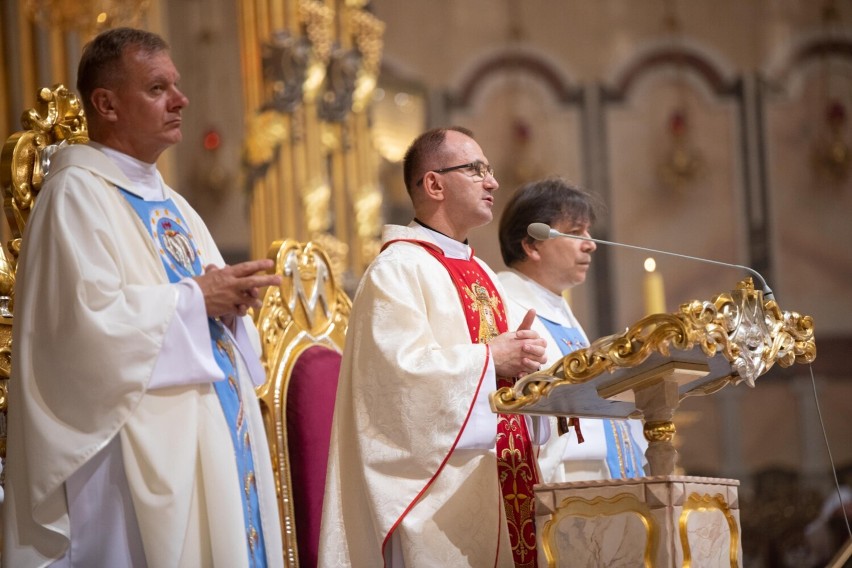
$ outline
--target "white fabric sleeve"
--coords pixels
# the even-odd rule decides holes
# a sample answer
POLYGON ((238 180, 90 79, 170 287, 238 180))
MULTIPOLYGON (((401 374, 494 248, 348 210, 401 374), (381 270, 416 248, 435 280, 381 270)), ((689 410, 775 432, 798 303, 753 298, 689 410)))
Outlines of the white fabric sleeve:
POLYGON ((203 295, 195 280, 191 278, 186 278, 175 284, 178 299, 175 312, 170 322, 148 386, 149 390, 178 386, 215 382, 226 378, 214 358, 203 295))
POLYGON ((550 421, 547 416, 537 416, 525 415, 524 417, 528 431, 533 444, 536 445, 542 445, 547 442, 551 434, 551 430, 550 421))
POLYGON ((488 363, 480 389, 474 402, 468 421, 459 438, 456 449, 490 450, 495 448, 497 431, 497 415, 491 409, 488 395, 496 389, 496 374, 493 359, 489 351, 488 363))
POLYGON ((236 347, 242 356, 249 374, 249 378, 255 387, 263 385, 266 380, 266 373, 260 361, 258 354, 261 350, 259 337, 257 331, 250 318, 246 316, 235 320, 235 329, 232 334, 236 347))

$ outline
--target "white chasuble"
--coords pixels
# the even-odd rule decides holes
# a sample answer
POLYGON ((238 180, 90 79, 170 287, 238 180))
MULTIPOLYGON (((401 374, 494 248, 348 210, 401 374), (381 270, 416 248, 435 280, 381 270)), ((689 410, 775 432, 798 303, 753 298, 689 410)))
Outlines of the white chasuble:
MULTIPOLYGON (((496 386, 487 345, 472 343, 455 285, 442 265, 419 245, 401 241, 386 248, 370 266, 360 282, 353 306, 338 386, 320 543, 320 566, 382 567, 392 539, 399 544, 398 556, 407 568, 446 566, 514 566, 498 480, 493 437, 484 448, 459 449, 458 442, 465 428, 471 428, 471 410, 480 391, 491 392, 496 386)), ((383 241, 407 239, 436 243, 422 228, 387 226, 383 241)), ((496 415, 483 428, 496 433, 496 415)), ((484 269, 498 286, 495 274, 483 265, 484 269)))
MULTIPOLYGON (((247 566, 248 562, 239 481, 227 424, 211 383, 147 390, 177 303, 177 285, 169 283, 149 233, 117 188, 132 189, 132 184, 102 152, 84 145, 75 145, 57 152, 26 229, 18 272, 13 341, 14 361, 9 406, 9 439, 4 517, 4 564, 11 566, 44 566, 66 553, 71 536, 66 498, 66 481, 103 449, 119 441, 123 466, 148 566, 247 566)), ((271 466, 265 443, 253 447, 269 565, 282 565, 280 531, 271 466)), ((224 264, 203 222, 180 196, 168 189, 167 196, 177 204, 210 263, 224 264)), ((255 440, 265 439, 258 404, 246 404, 247 420, 255 440)), ((250 393, 253 387, 247 372, 240 372, 241 390, 250 393)), ((241 355, 237 364, 246 367, 241 355)))

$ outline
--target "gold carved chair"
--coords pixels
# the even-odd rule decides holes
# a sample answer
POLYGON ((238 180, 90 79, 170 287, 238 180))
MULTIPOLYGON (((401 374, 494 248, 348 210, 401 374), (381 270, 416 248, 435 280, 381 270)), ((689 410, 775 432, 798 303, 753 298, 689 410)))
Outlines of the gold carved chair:
POLYGON ((77 96, 63 85, 59 84, 51 88, 43 88, 37 93, 37 107, 25 111, 21 118, 22 130, 14 133, 5 141, 0 158, 0 178, 10 238, 0 250, 0 458, 5 461, 6 445, 6 420, 8 381, 11 369, 11 341, 14 306, 14 289, 16 265, 21 243, 21 238, 30 213, 49 167, 51 158, 55 151, 67 144, 84 143, 88 140, 87 128, 85 116, 77 96))
POLYGON ((281 287, 267 289, 256 320, 262 343, 262 358, 267 371, 267 381, 258 391, 275 477, 281 515, 285 565, 309 567, 317 566, 317 553, 330 433, 342 349, 352 303, 335 278, 328 256, 318 243, 287 240, 274 242, 268 256, 275 261, 275 271, 283 277, 281 287))

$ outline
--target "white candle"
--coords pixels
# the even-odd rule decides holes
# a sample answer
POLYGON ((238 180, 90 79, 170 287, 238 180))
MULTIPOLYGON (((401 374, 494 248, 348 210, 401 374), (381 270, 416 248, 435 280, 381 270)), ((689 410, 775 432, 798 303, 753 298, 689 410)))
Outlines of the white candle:
POLYGON ((662 275, 656 271, 656 264, 654 259, 649 257, 644 261, 644 267, 646 272, 644 282, 644 292, 645 314, 666 313, 666 308, 664 285, 662 275))

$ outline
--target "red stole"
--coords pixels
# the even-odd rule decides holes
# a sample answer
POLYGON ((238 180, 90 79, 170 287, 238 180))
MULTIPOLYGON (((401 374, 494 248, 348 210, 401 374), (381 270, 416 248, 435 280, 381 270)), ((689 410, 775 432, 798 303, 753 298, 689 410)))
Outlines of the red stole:
MULTIPOLYGON (((524 417, 516 414, 498 414, 496 451, 497 455, 497 471, 503 499, 515 567, 537 567, 533 486, 539 481, 533 448, 524 417)), ((475 260, 454 259, 444 256, 442 252, 423 242, 411 241, 421 245, 446 268, 457 289, 464 310, 472 343, 487 343, 496 336, 508 331, 508 324, 502 300, 489 276, 475 260)), ((515 378, 497 377, 498 387, 511 386, 515 378)))

